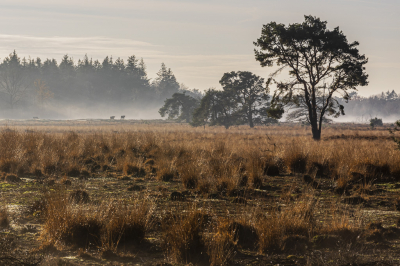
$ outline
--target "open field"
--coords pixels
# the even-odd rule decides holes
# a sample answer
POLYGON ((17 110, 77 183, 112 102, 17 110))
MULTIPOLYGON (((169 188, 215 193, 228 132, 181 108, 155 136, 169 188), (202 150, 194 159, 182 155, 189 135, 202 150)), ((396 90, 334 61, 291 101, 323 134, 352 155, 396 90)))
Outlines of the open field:
POLYGON ((400 265, 400 153, 386 127, 371 129, 368 125, 340 124, 328 125, 322 130, 322 141, 313 141, 309 127, 292 124, 283 124, 269 127, 195 128, 182 124, 142 121, 81 120, 73 121, 17 120, 2 120, 0 124, 0 265, 188 265, 340 265, 400 265))

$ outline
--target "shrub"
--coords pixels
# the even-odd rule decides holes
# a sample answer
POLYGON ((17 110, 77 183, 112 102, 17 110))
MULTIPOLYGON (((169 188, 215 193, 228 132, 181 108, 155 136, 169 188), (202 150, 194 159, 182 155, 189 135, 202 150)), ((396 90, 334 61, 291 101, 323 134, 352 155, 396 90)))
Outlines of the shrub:
POLYGON ((380 118, 374 117, 376 118, 371 118, 370 121, 370 125, 372 128, 376 126, 383 126, 383 123, 381 118, 380 118))

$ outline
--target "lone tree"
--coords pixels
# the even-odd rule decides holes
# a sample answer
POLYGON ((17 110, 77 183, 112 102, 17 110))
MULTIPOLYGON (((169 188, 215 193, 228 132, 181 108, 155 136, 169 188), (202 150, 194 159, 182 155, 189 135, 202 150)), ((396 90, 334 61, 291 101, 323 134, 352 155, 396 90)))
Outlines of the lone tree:
POLYGON ((289 118, 306 120, 311 126, 313 137, 316 141, 321 138, 321 128, 325 115, 338 117, 340 114, 344 115, 344 108, 335 97, 337 93, 347 101, 349 97, 348 90, 356 90, 356 86, 364 86, 368 84, 364 65, 369 61, 364 55, 360 55, 357 48, 358 42, 348 43, 345 35, 337 27, 332 30, 326 28, 327 22, 312 16, 305 16, 305 20, 302 24, 297 23, 287 26, 273 22, 263 26, 261 37, 254 44, 259 50, 255 49, 255 56, 262 66, 273 66, 274 61, 280 68, 272 75, 272 79, 285 68, 289 68, 289 79, 285 81, 275 81, 277 87, 272 100, 272 105, 280 107, 285 106, 293 111, 288 114, 289 118))

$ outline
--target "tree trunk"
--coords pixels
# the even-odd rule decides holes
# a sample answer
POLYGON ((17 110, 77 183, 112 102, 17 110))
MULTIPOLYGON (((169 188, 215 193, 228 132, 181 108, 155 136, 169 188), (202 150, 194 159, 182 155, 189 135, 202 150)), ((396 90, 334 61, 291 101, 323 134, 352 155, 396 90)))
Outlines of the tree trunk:
POLYGON ((321 127, 318 127, 318 123, 317 118, 316 116, 310 118, 311 126, 313 138, 315 140, 320 140, 321 136, 321 127))
POLYGON ((312 129, 313 139, 316 140, 320 140, 321 138, 321 130, 319 129, 312 129))
POLYGON ((248 115, 249 124, 250 128, 253 128, 254 126, 252 118, 252 111, 250 106, 249 110, 248 115))

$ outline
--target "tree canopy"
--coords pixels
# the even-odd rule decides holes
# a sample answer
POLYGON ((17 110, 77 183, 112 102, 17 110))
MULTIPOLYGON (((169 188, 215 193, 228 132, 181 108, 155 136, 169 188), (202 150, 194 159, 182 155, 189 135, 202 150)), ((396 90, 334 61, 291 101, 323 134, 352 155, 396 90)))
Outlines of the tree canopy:
MULTIPOLYGON (((320 140, 322 123, 326 115, 338 116, 344 113, 344 108, 334 96, 338 94, 345 99, 349 99, 349 90, 356 90, 356 86, 364 86, 368 84, 364 66, 368 61, 365 56, 360 54, 357 48, 358 42, 349 43, 345 35, 337 27, 332 30, 326 29, 327 22, 312 16, 305 16, 305 22, 286 25, 272 22, 263 26, 261 36, 255 43, 255 58, 264 67, 270 67, 275 63, 280 67, 272 76, 276 89, 272 101, 273 106, 285 106, 291 111, 287 117, 296 120, 306 120, 311 126, 314 139, 320 140), (288 69, 289 81, 278 81, 274 78, 285 69, 288 69)), ((270 87, 273 82, 269 82, 270 87)))
POLYGON ((250 72, 244 71, 240 71, 236 72, 232 71, 224 74, 220 81, 224 90, 220 91, 213 89, 209 89, 201 101, 199 106, 194 112, 192 125, 197 126, 204 125, 207 121, 211 125, 222 125, 228 128, 233 125, 238 125, 247 124, 252 128, 256 122, 257 124, 275 122, 276 120, 269 118, 269 98, 268 91, 265 85, 264 79, 250 72))
POLYGON ((160 115, 164 118, 167 114, 169 119, 174 119, 178 121, 178 122, 183 121, 187 122, 187 123, 191 122, 192 118, 193 112, 197 107, 199 103, 199 100, 191 96, 185 94, 185 92, 180 93, 174 93, 171 98, 166 99, 163 106, 159 110, 160 115))

